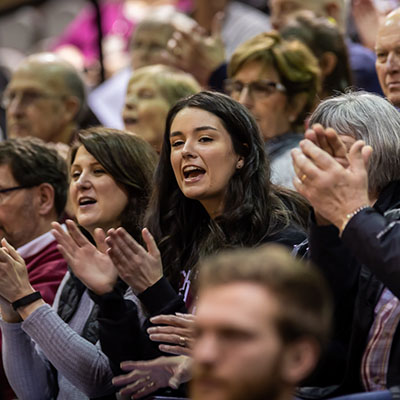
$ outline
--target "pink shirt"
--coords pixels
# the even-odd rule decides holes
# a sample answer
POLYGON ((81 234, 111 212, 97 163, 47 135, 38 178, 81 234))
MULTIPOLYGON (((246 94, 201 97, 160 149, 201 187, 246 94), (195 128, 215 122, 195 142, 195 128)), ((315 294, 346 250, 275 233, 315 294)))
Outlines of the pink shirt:
MULTIPOLYGON (((52 47, 53 50, 64 45, 74 45, 82 52, 85 58, 85 65, 88 66, 98 59, 99 55, 97 41, 98 36, 96 22, 96 15, 94 7, 91 5, 84 8, 80 14, 72 21, 65 31, 52 47)), ((124 1, 106 1, 101 3, 100 8, 102 19, 102 28, 104 37, 111 35, 115 35, 121 37, 125 43, 125 49, 127 52, 129 40, 136 25, 135 21, 131 21, 124 16, 123 9, 124 1)), ((190 10, 191 0, 179 0, 177 7, 180 11, 185 12, 190 10)))

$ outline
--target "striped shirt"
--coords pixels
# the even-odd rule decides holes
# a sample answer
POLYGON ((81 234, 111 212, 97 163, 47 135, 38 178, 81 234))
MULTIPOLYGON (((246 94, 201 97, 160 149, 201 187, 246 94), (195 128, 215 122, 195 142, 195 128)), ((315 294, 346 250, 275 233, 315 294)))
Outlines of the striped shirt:
POLYGON ((392 342, 394 335, 400 319, 400 301, 389 289, 385 288, 375 308, 375 317, 368 336, 368 343, 363 356, 361 366, 361 375, 364 387, 366 391, 374 391, 386 389, 386 378, 392 342))

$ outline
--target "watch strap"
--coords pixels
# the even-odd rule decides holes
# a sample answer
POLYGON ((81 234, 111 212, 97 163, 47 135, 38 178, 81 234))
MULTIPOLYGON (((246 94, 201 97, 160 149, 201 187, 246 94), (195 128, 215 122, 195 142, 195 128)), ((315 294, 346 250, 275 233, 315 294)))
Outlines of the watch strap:
POLYGON ((32 303, 37 300, 42 298, 41 294, 39 291, 35 291, 37 292, 32 293, 21 298, 17 300, 12 303, 11 304, 14 310, 17 311, 18 308, 32 303))

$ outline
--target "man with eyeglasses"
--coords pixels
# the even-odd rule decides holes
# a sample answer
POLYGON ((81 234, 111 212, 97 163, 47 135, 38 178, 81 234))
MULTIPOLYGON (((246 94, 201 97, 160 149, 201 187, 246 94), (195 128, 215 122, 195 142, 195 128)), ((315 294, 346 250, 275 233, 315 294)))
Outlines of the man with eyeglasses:
MULTIPOLYGON (((67 167, 65 162, 58 154, 56 150, 37 139, 31 138, 10 139, 0 143, 0 239, 5 238, 11 245, 15 247, 26 262, 29 279, 35 290, 39 291, 46 302, 52 304, 57 289, 66 272, 67 266, 65 261, 57 249, 57 244, 50 232, 51 228, 51 222, 58 220, 63 213, 67 198, 67 167)), ((4 400, 14 398, 5 378, 0 363, 0 398, 4 400)))
POLYGON ((11 138, 32 136, 37 137, 47 142, 59 142, 68 144, 72 141, 85 108, 85 90, 83 82, 75 68, 58 56, 51 53, 39 53, 28 57, 23 61, 13 74, 9 83, 2 95, 2 105, 6 111, 7 137, 11 138))

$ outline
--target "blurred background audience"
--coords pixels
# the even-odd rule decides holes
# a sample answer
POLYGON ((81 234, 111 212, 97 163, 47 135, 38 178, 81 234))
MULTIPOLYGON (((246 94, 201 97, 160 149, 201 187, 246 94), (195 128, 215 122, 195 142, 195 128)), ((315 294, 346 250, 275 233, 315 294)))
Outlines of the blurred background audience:
MULTIPOLYGON (((222 90, 222 80, 227 76, 222 61, 228 62, 238 45, 259 33, 269 31, 272 26, 281 30, 284 37, 297 36, 309 46, 320 61, 322 77, 332 71, 330 89, 335 82, 334 90, 353 85, 365 90, 381 93, 374 67, 375 58, 367 39, 363 39, 363 31, 367 21, 376 21, 368 30, 371 37, 376 35, 378 19, 397 6, 398 0, 385 1, 359 0, 349 3, 344 0, 301 1, 273 0, 253 0, 208 2, 204 0, 121 0, 95 1, 72 0, 67 3, 53 0, 41 1, 21 1, 0 5, 0 68, 4 68, 5 82, 23 58, 35 52, 54 50, 83 72, 84 81, 89 86, 88 101, 96 116, 90 115, 87 127, 99 122, 107 126, 122 129, 124 125, 121 115, 126 91, 132 68, 158 63, 171 65, 194 75, 203 88, 215 88, 222 90), (298 27, 293 31, 293 15, 300 10, 307 10, 330 20, 325 28, 313 26, 313 33, 300 33, 298 27), (334 25, 345 37, 345 46, 350 50, 348 56, 353 82, 345 71, 347 63, 340 39, 335 38, 334 25), (153 19, 170 26, 162 29, 149 22, 153 19), (341 60, 340 64, 334 61, 335 57, 325 53, 333 52, 341 60), (159 7, 170 10, 157 16, 159 7), (172 10, 180 11, 181 17, 172 16, 172 10), (143 26, 143 30, 138 27, 147 19, 151 19, 143 26), (319 51, 315 49, 329 43, 329 49, 322 47, 319 51), (337 78, 338 68, 341 76, 339 83, 337 78), (355 22, 349 25, 347 21, 353 18, 355 22), (315 37, 323 39, 316 44, 315 37), (140 51, 147 51, 147 57, 140 51), (99 86, 104 78, 106 83, 99 86), (309 39, 313 35, 314 43, 309 39), (285 27, 290 22, 290 29, 285 27), (358 33, 353 32, 356 26, 358 33)), ((303 16, 297 23, 304 29, 311 29, 310 20, 303 16)), ((0 125, 5 137, 5 132, 4 113, 3 108, 0 112, 0 125)))
POLYGON ((318 94, 320 100, 337 93, 344 91, 353 84, 351 68, 350 69, 348 51, 344 37, 337 25, 333 23, 330 19, 323 17, 317 17, 311 10, 304 10, 293 14, 286 25, 282 28, 280 32, 283 38, 288 39, 299 40, 306 44, 318 59, 321 75, 321 86, 318 94))
POLYGON ((161 65, 154 65, 140 68, 134 72, 129 82, 123 113, 123 117, 125 129, 140 136, 152 145, 158 153, 161 151, 166 118, 170 108, 180 99, 200 91, 200 87, 192 76, 174 68, 161 65))
POLYGON ((58 56, 51 53, 39 53, 25 58, 13 73, 9 82, 2 95, 2 105, 6 111, 7 135, 12 138, 17 137, 35 136, 47 142, 70 144, 74 138, 75 133, 86 110, 86 96, 84 84, 77 71, 73 66, 58 56))
POLYGON ((139 23, 131 39, 130 48, 131 59, 129 65, 92 91, 88 98, 88 102, 100 120, 101 123, 107 126, 118 128, 123 128, 122 112, 124 107, 124 103, 129 80, 133 71, 142 67, 157 64, 162 64, 172 66, 176 66, 175 58, 167 50, 168 42, 171 38, 175 30, 185 31, 189 33, 195 22, 189 17, 170 8, 161 7, 156 9, 139 23))
MULTIPOLYGON (((318 16, 323 16, 331 19, 338 27, 342 33, 346 35, 346 23, 348 16, 348 4, 350 3, 345 0, 270 0, 271 16, 271 22, 274 28, 278 29, 282 29, 288 22, 293 13, 303 10, 308 10, 312 11, 318 16)), ((376 57, 371 49, 352 41, 347 35, 346 42, 350 58, 350 65, 353 73, 354 83, 356 87, 377 93, 381 93, 381 91, 374 67, 376 57)))

